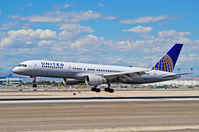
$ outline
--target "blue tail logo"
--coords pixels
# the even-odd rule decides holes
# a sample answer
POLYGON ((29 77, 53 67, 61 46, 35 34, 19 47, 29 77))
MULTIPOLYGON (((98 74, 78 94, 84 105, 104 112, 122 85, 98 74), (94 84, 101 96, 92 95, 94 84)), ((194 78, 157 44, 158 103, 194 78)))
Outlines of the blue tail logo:
POLYGON ((166 56, 165 54, 161 60, 159 60, 159 62, 151 69, 153 70, 157 70, 169 72, 172 72, 174 68, 177 61, 179 55, 182 48, 183 44, 176 44, 167 52, 166 56))

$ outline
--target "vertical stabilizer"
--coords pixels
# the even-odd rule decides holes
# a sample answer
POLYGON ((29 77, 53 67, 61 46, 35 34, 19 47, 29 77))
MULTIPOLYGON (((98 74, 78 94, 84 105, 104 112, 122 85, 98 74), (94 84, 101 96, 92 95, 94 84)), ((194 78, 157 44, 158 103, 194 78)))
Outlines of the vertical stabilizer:
POLYGON ((178 44, 176 43, 167 53, 167 54, 163 56, 161 60, 158 61, 160 62, 157 62, 155 66, 151 69, 156 70, 157 70, 169 72, 172 72, 174 68, 177 61, 179 55, 182 48, 183 44, 178 44))

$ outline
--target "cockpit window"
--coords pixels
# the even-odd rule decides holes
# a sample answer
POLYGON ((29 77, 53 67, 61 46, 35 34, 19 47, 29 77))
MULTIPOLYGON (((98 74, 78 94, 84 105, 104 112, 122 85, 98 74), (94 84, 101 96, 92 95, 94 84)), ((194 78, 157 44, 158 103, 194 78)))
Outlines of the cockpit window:
POLYGON ((25 64, 19 64, 18 67, 27 67, 27 65, 25 64))

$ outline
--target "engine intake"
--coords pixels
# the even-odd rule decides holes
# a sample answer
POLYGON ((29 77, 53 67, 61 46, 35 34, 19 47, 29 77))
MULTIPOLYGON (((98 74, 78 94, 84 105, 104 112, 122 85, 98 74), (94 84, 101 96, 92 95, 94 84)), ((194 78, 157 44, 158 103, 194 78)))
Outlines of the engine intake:
POLYGON ((87 75, 86 74, 85 79, 86 84, 93 86, 96 86, 107 82, 107 81, 103 76, 95 75, 89 74, 91 75, 87 75))

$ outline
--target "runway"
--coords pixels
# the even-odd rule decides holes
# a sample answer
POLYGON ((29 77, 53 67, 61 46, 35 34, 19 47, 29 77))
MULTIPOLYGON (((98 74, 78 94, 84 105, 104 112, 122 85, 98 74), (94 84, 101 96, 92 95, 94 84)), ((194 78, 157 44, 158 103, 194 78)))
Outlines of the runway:
POLYGON ((73 131, 84 132, 99 132, 103 131, 120 132, 142 132, 146 131, 169 132, 195 132, 199 130, 199 101, 197 100, 186 101, 180 100, 182 101, 136 101, 98 102, 67 102, 45 103, 47 102, 39 103, 16 103, 10 104, 8 103, 0 104, 0 129, 2 132, 6 131, 7 132, 19 131, 26 132, 31 132, 35 131, 40 132, 69 132, 73 131))
POLYGON ((199 91, 129 91, 121 92, 123 91, 112 94, 106 93, 92 93, 88 92, 84 93, 78 93, 75 97, 71 91, 71 93, 65 92, 1 92, 0 101, 0 130, 8 132, 18 131, 23 132, 74 132, 99 132, 103 131, 108 132, 155 132, 199 132, 199 91))

